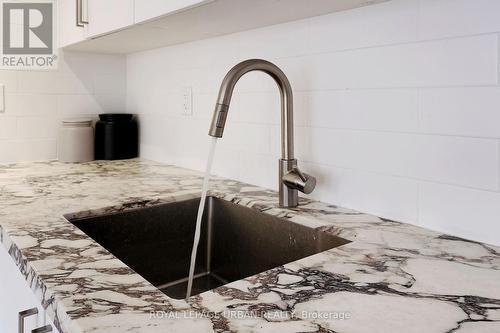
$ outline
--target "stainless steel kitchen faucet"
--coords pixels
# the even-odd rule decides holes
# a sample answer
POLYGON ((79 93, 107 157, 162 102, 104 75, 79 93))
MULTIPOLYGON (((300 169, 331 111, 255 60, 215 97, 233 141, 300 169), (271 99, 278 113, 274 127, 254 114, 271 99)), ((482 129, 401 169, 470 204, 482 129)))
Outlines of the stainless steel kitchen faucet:
POLYGON ((297 166, 297 161, 294 157, 293 111, 293 96, 291 86, 285 74, 275 65, 270 62, 259 59, 251 59, 242 62, 233 67, 226 75, 221 85, 210 128, 209 135, 213 137, 222 138, 230 103, 234 88, 239 79, 245 74, 251 71, 261 71, 270 75, 275 81, 279 88, 281 100, 281 158, 279 161, 279 206, 288 208, 295 207, 298 205, 298 190, 309 195, 314 189, 316 184, 316 179, 313 177, 300 171, 297 166))

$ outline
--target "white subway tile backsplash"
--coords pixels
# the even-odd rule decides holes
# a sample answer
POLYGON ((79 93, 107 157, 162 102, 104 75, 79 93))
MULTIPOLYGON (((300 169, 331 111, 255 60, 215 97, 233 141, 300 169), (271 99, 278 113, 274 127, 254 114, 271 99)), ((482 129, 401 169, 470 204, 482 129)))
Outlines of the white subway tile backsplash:
POLYGON ((424 135, 419 137, 419 154, 418 158, 419 170, 419 178, 433 181, 460 185, 474 188, 496 190, 498 189, 498 144, 496 140, 439 136, 432 136, 424 135))
MULTIPOLYGON (((394 0, 380 4, 216 38, 133 54, 127 56, 127 109, 147 118, 142 124, 143 138, 145 149, 143 156, 201 170, 205 167, 208 142, 207 132, 220 84, 227 71, 239 61, 252 57, 262 57, 275 63, 285 72, 293 88, 295 107, 295 156, 303 170, 318 177, 318 186, 312 196, 318 199, 398 220, 500 244, 492 222, 500 213, 495 207, 499 188, 500 121, 499 54, 500 13, 497 0, 394 0), (182 87, 193 87, 193 116, 182 116, 182 87), (477 208, 486 211, 479 230, 471 232, 477 208)), ((272 78, 262 72, 252 72, 245 75, 236 86, 224 136, 219 142, 213 169, 216 174, 275 189, 277 181, 277 160, 280 156, 280 121, 278 88, 272 78)), ((103 89, 111 89, 106 82, 103 89)))
POLYGON ((238 34, 240 47, 240 59, 261 58, 271 59, 301 55, 305 54, 309 52, 308 42, 309 22, 305 20, 291 22, 272 26, 248 31, 238 34))
POLYGON ((58 114, 59 118, 71 118, 73 115, 78 116, 94 116, 101 112, 102 110, 98 103, 92 95, 61 95, 57 97, 57 106, 58 114))
POLYGON ((309 113, 312 112, 310 105, 310 97, 309 92, 301 91, 295 91, 293 95, 294 107, 294 122, 295 126, 304 126, 308 125, 309 113))
POLYGON ((9 163, 31 161, 54 160, 57 156, 57 144, 55 139, 37 139, 35 140, 0 140, 0 163, 9 163))
POLYGON ((500 216, 500 193, 432 183, 420 182, 419 207, 419 225, 432 229, 474 240, 494 244, 498 244, 498 236, 500 232, 500 225, 498 222, 498 216, 500 216))
POLYGON ((14 71, 2 70, 0 70, 0 84, 3 84, 5 87, 5 91, 6 93, 15 92, 17 91, 18 81, 18 72, 14 71))
POLYGON ((119 94, 100 94, 94 95, 94 97, 101 110, 104 112, 110 112, 121 113, 125 112, 126 108, 126 96, 123 91, 119 94))
POLYGON ((279 93, 273 92, 262 92, 260 93, 244 93, 238 94, 231 104, 231 113, 235 109, 237 115, 234 119, 240 122, 271 124, 279 124, 281 117, 281 106, 279 93))
MULTIPOLYGON (((193 105, 193 115, 196 117, 209 120, 212 116, 215 106, 217 98, 217 94, 213 93, 207 93, 203 94, 193 94, 192 107, 193 105)), ((172 111, 179 111, 179 108, 174 107, 172 111)), ((236 105, 233 99, 232 108, 236 105)))
POLYGON ((149 145, 141 143, 140 144, 140 149, 139 147, 141 157, 145 159, 155 160, 160 162, 165 163, 171 164, 174 163, 172 154, 167 153, 163 147, 158 145, 149 145))
POLYGON ((419 38, 426 39, 442 38, 494 32, 500 31, 500 21, 497 16, 500 11, 500 2, 496 0, 420 0, 419 27, 419 38))
MULTIPOLYGON (((144 110, 149 113, 162 113, 172 111, 174 110, 169 110, 169 104, 173 104, 173 97, 175 97, 179 102, 181 97, 177 92, 177 96, 167 91, 160 92, 152 86, 150 89, 146 89, 146 91, 140 91, 134 96, 127 95, 128 106, 126 107, 132 112, 136 112, 133 110, 144 110), (163 97, 158 100, 157 96, 161 95, 163 97)), ((181 105, 181 101, 177 105, 177 110, 181 105)), ((180 109, 179 112, 180 115, 180 109)))
POLYGON ((96 93, 107 93, 110 89, 114 93, 118 92, 114 89, 119 87, 121 92, 125 91, 126 69, 126 65, 124 56, 92 54, 85 53, 61 52, 59 64, 59 69, 52 71, 20 71, 17 73, 18 77, 18 91, 23 93, 44 94, 93 94, 96 84, 99 90, 105 89, 107 91, 99 91, 96 93), (100 81, 106 81, 102 84, 98 85, 100 81))
POLYGON ((308 161, 332 166, 357 169, 366 171, 379 172, 392 175, 416 177, 417 173, 417 155, 418 143, 416 135, 391 133, 328 129, 324 128, 316 128, 310 130, 309 152, 308 161))
POLYGON ((308 112, 308 124, 313 127, 323 127, 347 129, 360 129, 405 132, 416 132, 418 128, 418 114, 417 91, 413 89, 389 89, 385 90, 378 89, 374 90, 348 90, 314 91, 310 93, 308 112))
POLYGON ((218 66, 231 65, 239 60, 239 46, 241 39, 234 35, 227 35, 214 38, 202 40, 191 43, 188 45, 193 51, 186 60, 185 55, 183 51, 180 59, 182 62, 181 66, 197 68, 204 68, 208 66, 218 66))
POLYGON ((57 71, 52 72, 44 71, 24 71, 18 73, 18 91, 22 93, 41 94, 56 94, 58 91, 60 85, 58 81, 59 81, 59 72, 57 71))
POLYGON ((173 74, 172 77, 167 79, 170 82, 168 88, 176 88, 188 86, 192 87, 194 93, 217 93, 220 85, 226 73, 233 66, 207 66, 209 67, 192 68, 188 68, 173 74))
POLYGON ((243 167, 241 156, 243 155, 240 152, 232 150, 228 150, 218 145, 216 148, 212 169, 212 174, 230 178, 235 179, 241 179, 241 174, 243 167))
POLYGON ((58 77, 56 83, 55 88, 56 93, 69 94, 93 94, 95 91, 95 83, 92 77, 85 77, 87 73, 82 74, 82 77, 70 73, 68 74, 63 74, 58 77))
POLYGON ((16 141, 12 141, 0 140, 0 163, 11 163, 16 162, 18 161, 17 154, 17 147, 15 146, 17 142, 16 141))
POLYGON ((13 140, 16 138, 17 134, 17 119, 14 117, 0 117, 0 140, 13 140))
POLYGON ((239 161, 240 165, 240 175, 239 179, 242 181, 259 186, 267 188, 275 188, 278 183, 278 167, 279 163, 277 157, 260 154, 254 154, 250 155, 242 153, 239 161), (274 170, 274 172, 269 172, 269 170, 274 170))
MULTIPOLYGON (((292 87, 292 91, 307 91, 311 90, 310 73, 309 64, 304 62, 304 57, 293 57, 291 58, 281 58, 273 60, 273 61, 286 75, 292 87)), ((271 91, 276 91, 276 84, 271 91)))
POLYGON ((79 52, 65 51, 59 55, 62 60, 59 64, 59 71, 65 74, 77 76, 81 79, 90 77, 90 74, 114 74, 119 76, 123 76, 126 74, 124 71, 126 64, 122 55, 103 54, 79 52))
POLYGON ((23 118, 18 118, 17 125, 18 139, 56 139, 57 135, 59 122, 56 117, 21 117, 23 118))
POLYGON ((10 115, 17 116, 53 116, 57 115, 57 96, 53 95, 35 94, 6 94, 6 113, 10 115))
POLYGON ((18 91, 22 93, 39 94, 93 94, 93 81, 90 73, 85 73, 83 78, 79 77, 73 73, 62 72, 60 69, 55 71, 35 72, 37 71, 23 71, 18 73, 18 91))
POLYGON ((140 114, 139 121, 141 128, 148 128, 148 131, 140 131, 140 143, 150 146, 162 146, 171 139, 169 135, 170 131, 173 130, 173 126, 169 124, 168 118, 165 114, 151 113, 144 114, 140 114))
POLYGON ((463 88, 423 89, 420 93, 421 123, 421 128, 423 132, 464 136, 485 137, 500 138, 500 87, 470 87, 463 88))
POLYGON ((481 85, 492 85, 497 83, 497 39, 496 35, 481 36, 407 44, 309 56, 302 59, 308 68, 306 72, 312 89, 378 88, 399 87, 411 87, 481 85))
POLYGON ((302 163, 303 169, 307 172, 313 174, 317 177, 317 187, 311 195, 311 197, 332 202, 345 207, 358 209, 367 212, 399 221, 403 221, 416 224, 417 218, 418 181, 412 180, 401 177, 396 177, 355 170, 318 165, 307 163, 302 163))
POLYGON ((126 89, 126 78, 124 74, 119 77, 115 74, 97 74, 94 78, 94 94, 118 94, 123 93, 126 89))
MULTIPOLYGON (((171 118, 156 125, 158 129, 160 127, 165 134, 165 144, 163 145, 169 153, 175 156, 174 162, 182 166, 189 167, 199 170, 204 170, 205 168, 209 145, 208 126, 207 122, 203 120, 183 117, 179 117, 177 122, 173 122, 171 118)), ((222 146, 219 139, 218 147, 222 146)))
MULTIPOLYGON (((245 152, 268 154, 272 153, 269 145, 270 141, 270 126, 266 125, 245 123, 240 123, 232 122, 231 124, 229 119, 226 124, 227 124, 225 129, 223 138, 219 140, 218 145, 227 149, 237 150, 245 152)), ((206 141, 208 139, 208 123, 203 121, 203 126, 201 132, 206 141)))
POLYGON ((418 0, 398 0, 391 3, 383 3, 338 13, 334 16, 330 15, 318 16, 310 20, 310 52, 326 52, 375 46, 379 45, 400 43, 404 42, 415 41, 417 36, 417 12, 418 0))
POLYGON ((56 139, 51 138, 49 139, 41 139, 21 141, 16 142, 17 156, 17 161, 27 161, 36 160, 40 161, 47 160, 53 160, 57 158, 57 143, 56 139))
POLYGON ((60 51, 59 58, 59 69, 52 71, 8 71, 0 70, 0 84, 4 84, 6 88, 5 100, 6 106, 5 114, 0 115, 0 163, 23 161, 56 159, 57 135, 61 118, 84 116, 89 117, 95 117, 97 113, 113 111, 125 112, 126 74, 126 58, 122 56, 78 53, 73 53, 60 51), (97 95, 93 90, 99 91, 97 95))

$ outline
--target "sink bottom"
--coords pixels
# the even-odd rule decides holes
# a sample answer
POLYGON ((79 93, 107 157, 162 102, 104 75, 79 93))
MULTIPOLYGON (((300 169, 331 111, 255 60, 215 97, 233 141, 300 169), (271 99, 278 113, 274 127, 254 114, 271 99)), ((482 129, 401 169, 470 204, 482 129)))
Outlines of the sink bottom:
MULTIPOLYGON (((196 261, 194 286, 192 296, 317 253, 348 243, 349 241, 316 229, 309 228, 250 208, 213 197, 208 197, 202 221, 200 241, 196 261)), ((180 299, 185 297, 189 272, 189 266, 199 202, 200 198, 158 205, 146 208, 133 209, 105 215, 70 220, 72 223, 152 284, 170 297, 180 299)))
MULTIPOLYGON (((205 272, 207 273, 198 274, 194 277, 193 281, 192 290, 192 295, 196 295, 206 291, 211 290, 226 284, 230 282, 212 273, 205 272)), ((160 290, 171 297, 178 299, 185 299, 188 282, 188 277, 175 281, 169 282, 163 285, 155 286, 160 290)))

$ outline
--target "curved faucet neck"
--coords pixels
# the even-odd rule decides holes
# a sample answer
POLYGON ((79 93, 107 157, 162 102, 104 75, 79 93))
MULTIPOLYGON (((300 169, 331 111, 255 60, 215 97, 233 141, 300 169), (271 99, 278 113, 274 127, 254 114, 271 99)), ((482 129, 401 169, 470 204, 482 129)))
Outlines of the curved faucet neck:
POLYGON ((285 160, 294 160, 294 153, 293 112, 293 96, 291 86, 285 74, 275 65, 265 60, 257 59, 250 59, 242 62, 233 67, 224 78, 220 88, 217 103, 209 133, 209 135, 216 137, 222 137, 226 119, 235 85, 244 74, 253 71, 261 71, 266 73, 272 77, 279 87, 281 104, 281 158, 285 160))

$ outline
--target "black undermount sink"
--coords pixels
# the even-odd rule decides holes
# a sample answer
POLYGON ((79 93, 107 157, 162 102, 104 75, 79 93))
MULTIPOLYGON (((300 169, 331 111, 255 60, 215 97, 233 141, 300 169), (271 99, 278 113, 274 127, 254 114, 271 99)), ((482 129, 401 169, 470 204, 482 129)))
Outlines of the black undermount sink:
MULTIPOLYGON (((348 243, 345 239, 281 219, 250 208, 212 197, 208 197, 202 223, 202 229, 196 264, 192 296, 197 294, 305 257, 348 243)), ((111 214, 71 220, 72 223, 144 278, 170 297, 180 299, 185 298, 188 272, 199 202, 200 198, 170 203, 111 214)))

